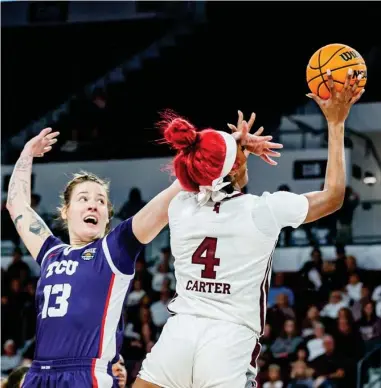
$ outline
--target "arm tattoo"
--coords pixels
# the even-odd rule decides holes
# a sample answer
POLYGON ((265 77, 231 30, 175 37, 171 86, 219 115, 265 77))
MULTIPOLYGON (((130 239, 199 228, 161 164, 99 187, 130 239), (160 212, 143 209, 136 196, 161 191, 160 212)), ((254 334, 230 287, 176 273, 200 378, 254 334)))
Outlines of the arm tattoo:
POLYGON ((17 216, 14 220, 14 224, 17 229, 17 224, 23 217, 23 215, 21 215, 17 216))
POLYGON ((15 169, 17 171, 28 171, 30 168, 32 164, 32 156, 28 155, 29 156, 21 156, 16 164, 15 169))
POLYGON ((16 184, 12 179, 12 181, 9 188, 7 202, 8 200, 9 205, 12 205, 12 203, 15 198, 17 194, 16 188, 16 184))
POLYGON ((29 231, 32 233, 40 236, 46 233, 47 231, 47 229, 42 220, 36 217, 34 217, 31 222, 29 227, 29 231))
POLYGON ((23 191, 24 195, 28 196, 29 198, 30 194, 29 191, 30 183, 27 181, 23 179, 20 179, 20 180, 22 183, 23 191))
POLYGON ((42 219, 31 209, 27 208, 30 213, 32 214, 32 218, 31 222, 29 226, 29 231, 34 234, 38 236, 50 235, 49 230, 42 219))

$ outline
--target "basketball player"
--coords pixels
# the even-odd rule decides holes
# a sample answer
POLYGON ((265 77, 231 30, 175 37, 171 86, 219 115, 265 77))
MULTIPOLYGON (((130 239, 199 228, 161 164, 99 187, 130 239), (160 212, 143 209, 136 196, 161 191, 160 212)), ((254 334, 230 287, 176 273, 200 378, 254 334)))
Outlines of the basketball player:
MULTIPOLYGON (((351 107, 361 96, 354 94, 361 76, 350 86, 352 73, 349 73, 342 91, 336 91, 329 71, 330 100, 324 101, 314 95, 310 95, 320 106, 328 122, 329 141, 327 169, 324 190, 300 195, 282 191, 271 194, 265 192, 262 196, 242 195, 241 190, 248 182, 245 153, 231 135, 210 129, 198 133, 195 127, 186 120, 178 118, 168 122, 165 127, 165 139, 178 151, 174 161, 175 172, 184 190, 171 201, 169 208, 169 222, 171 233, 171 246, 175 261, 176 289, 177 295, 167 307, 174 315, 169 318, 157 343, 144 361, 134 388, 164 387, 169 388, 221 388, 244 387, 247 382, 248 365, 253 361, 251 373, 256 374, 255 363, 260 351, 259 338, 263 333, 272 261, 272 254, 281 229, 288 226, 297 227, 302 224, 314 221, 335 211, 341 207, 345 191, 344 124, 351 107)), ((246 129, 247 123, 242 120, 242 127, 246 129)))
MULTIPOLYGON (((53 235, 46 225, 30 206, 32 161, 36 157, 40 157, 50 151, 59 134, 47 128, 27 142, 15 167, 9 185, 7 207, 18 232, 29 251, 41 267, 41 274, 36 293, 38 311, 35 358, 22 387, 67 388, 97 387, 104 388, 113 386, 111 366, 117 359, 122 327, 121 315, 124 298, 134 274, 135 260, 143 245, 150 242, 168 222, 168 205, 181 188, 178 181, 160 193, 133 217, 121 223, 109 233, 112 206, 109 199, 108 184, 96 176, 88 173, 77 174, 67 185, 62 198, 61 216, 68 229, 71 245, 65 244, 53 235)), ((252 149, 262 149, 265 156, 270 137, 250 135, 243 133, 235 137, 252 149)))

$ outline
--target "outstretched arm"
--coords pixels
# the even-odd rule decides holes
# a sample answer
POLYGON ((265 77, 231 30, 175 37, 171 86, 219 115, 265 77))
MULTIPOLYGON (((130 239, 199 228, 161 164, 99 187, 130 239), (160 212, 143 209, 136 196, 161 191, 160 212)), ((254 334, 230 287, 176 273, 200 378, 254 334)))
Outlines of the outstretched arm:
POLYGON ((7 203, 7 208, 18 232, 23 241, 33 258, 36 258, 44 242, 51 234, 49 229, 44 222, 30 206, 31 196, 31 178, 33 158, 43 156, 43 154, 51 150, 51 145, 58 141, 54 138, 58 135, 58 132, 52 134, 50 128, 46 128, 37 136, 31 139, 25 146, 16 164, 9 183, 7 203))
POLYGON ((311 94, 307 96, 311 98, 320 106, 327 120, 328 126, 328 159, 324 187, 322 191, 312 192, 305 194, 309 203, 309 208, 305 223, 309 223, 328 215, 340 209, 343 203, 346 184, 344 137, 344 124, 352 105, 359 100, 364 90, 356 94, 356 90, 361 79, 361 74, 351 86, 353 70, 349 69, 347 78, 342 91, 338 92, 335 88, 330 70, 327 71, 328 81, 328 85, 330 89, 331 95, 328 100, 322 100, 318 96, 311 94))
POLYGON ((132 224, 133 233, 141 243, 146 244, 152 241, 168 223, 168 208, 171 201, 182 189, 178 179, 172 185, 158 194, 133 217, 132 224))

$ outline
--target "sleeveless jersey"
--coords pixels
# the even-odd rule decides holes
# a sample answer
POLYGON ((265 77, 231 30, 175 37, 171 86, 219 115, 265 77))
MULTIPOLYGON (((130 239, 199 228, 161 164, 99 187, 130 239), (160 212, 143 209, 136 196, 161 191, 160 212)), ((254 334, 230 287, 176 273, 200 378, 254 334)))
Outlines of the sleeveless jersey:
POLYGON ((169 305, 169 310, 174 313, 181 313, 229 321, 248 326, 258 334, 262 334, 265 323, 266 306, 272 266, 272 256, 281 228, 288 226, 297 227, 305 220, 308 210, 308 199, 303 195, 298 195, 287 192, 265 193, 261 196, 239 194, 220 203, 209 202, 201 208, 198 204, 196 194, 181 192, 171 201, 169 209, 169 219, 172 253, 175 257, 176 295, 169 305))
POLYGON ((38 255, 37 260, 41 267, 41 273, 36 292, 36 302, 38 311, 37 322, 35 360, 48 360, 74 358, 99 359, 107 363, 118 359, 123 330, 122 311, 124 300, 134 273, 135 260, 143 246, 135 237, 132 230, 132 217, 120 224, 105 237, 80 248, 73 248, 52 235, 45 241, 38 255))

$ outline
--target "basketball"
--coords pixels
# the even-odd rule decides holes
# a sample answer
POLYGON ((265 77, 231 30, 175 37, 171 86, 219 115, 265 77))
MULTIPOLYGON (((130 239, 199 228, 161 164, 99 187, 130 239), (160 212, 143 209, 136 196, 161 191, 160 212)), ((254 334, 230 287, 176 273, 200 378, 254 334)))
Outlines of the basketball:
POLYGON ((365 86, 367 79, 367 68, 364 60, 358 52, 349 46, 342 44, 331 44, 321 48, 312 55, 306 69, 306 78, 310 91, 323 99, 329 99, 330 93, 327 82, 327 69, 331 70, 336 90, 341 91, 345 82, 349 68, 353 70, 351 85, 354 83, 358 75, 362 74, 363 77, 360 82, 357 91, 360 92, 365 86))

